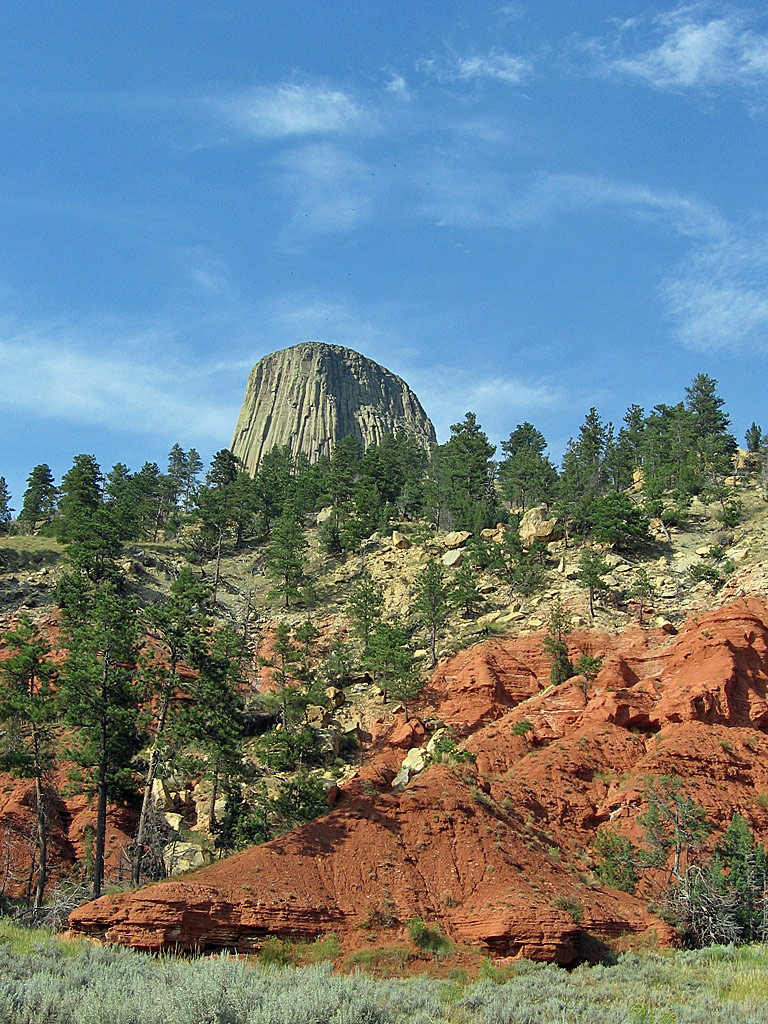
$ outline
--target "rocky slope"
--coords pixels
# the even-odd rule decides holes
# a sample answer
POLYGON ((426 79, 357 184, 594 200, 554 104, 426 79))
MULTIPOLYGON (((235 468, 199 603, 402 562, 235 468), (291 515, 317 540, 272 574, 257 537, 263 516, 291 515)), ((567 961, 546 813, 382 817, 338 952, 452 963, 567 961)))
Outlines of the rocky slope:
POLYGON ((304 452, 312 462, 322 455, 330 455, 333 444, 349 435, 356 436, 365 447, 380 441, 384 435, 405 430, 425 445, 436 441, 435 430, 414 393, 403 380, 373 361, 349 349, 318 342, 307 342, 270 354, 259 361, 251 372, 230 449, 253 474, 265 452, 276 446, 290 445, 292 452, 304 452))
POLYGON ((329 814, 283 837, 187 876, 130 893, 105 897, 73 913, 72 930, 143 948, 258 948, 267 934, 306 938, 332 929, 348 948, 372 940, 382 945, 401 939, 405 923, 417 914, 437 923, 455 940, 478 945, 490 953, 571 963, 629 935, 671 941, 671 930, 647 912, 644 900, 599 886, 592 873, 591 847, 598 825, 610 820, 632 835, 642 804, 642 779, 649 774, 677 773, 716 829, 725 827, 734 811, 742 812, 764 842, 768 836, 768 703, 768 607, 752 597, 689 620, 675 639, 658 630, 635 629, 618 636, 587 631, 572 637, 572 650, 603 655, 603 669, 586 693, 579 678, 555 689, 547 686, 548 669, 537 634, 488 640, 440 665, 426 698, 421 719, 431 727, 453 726, 475 761, 418 766, 430 731, 421 721, 396 722, 373 737, 368 760, 329 814), (413 766, 411 781, 393 790, 392 783, 406 755, 413 766), (527 738, 511 735, 514 723, 525 718, 534 728, 527 738))

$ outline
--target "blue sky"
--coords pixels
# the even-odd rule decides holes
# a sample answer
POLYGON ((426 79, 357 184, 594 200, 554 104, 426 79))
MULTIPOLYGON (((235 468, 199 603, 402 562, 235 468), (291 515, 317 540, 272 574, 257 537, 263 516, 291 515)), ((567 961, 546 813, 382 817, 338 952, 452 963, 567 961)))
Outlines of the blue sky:
POLYGON ((30 468, 48 461, 58 479, 79 452, 94 453, 105 471, 119 459, 137 470, 146 459, 164 463, 174 441, 207 457, 229 444, 251 365, 264 354, 303 340, 320 340, 354 347, 404 377, 416 391, 444 441, 451 425, 471 409, 496 443, 527 418, 544 432, 556 459, 592 404, 618 425, 629 403, 677 402, 697 371, 717 377, 739 440, 753 418, 768 430, 765 360, 768 319, 768 12, 759 3, 484 2, 372 0, 147 3, 5 0, 0 11, 0 461, 18 509, 30 468))

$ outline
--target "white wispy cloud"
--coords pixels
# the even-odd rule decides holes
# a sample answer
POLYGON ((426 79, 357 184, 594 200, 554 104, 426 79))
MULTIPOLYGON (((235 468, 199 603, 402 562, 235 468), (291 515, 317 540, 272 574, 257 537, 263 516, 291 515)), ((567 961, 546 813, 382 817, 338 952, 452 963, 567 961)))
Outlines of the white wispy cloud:
POLYGON ((750 26, 747 12, 731 7, 713 9, 711 4, 687 4, 654 17, 648 32, 644 21, 635 18, 625 21, 614 36, 589 40, 586 47, 602 72, 630 76, 644 81, 657 89, 686 89, 719 87, 727 85, 768 86, 768 35, 750 26))
POLYGON ((467 81, 477 79, 494 79, 512 85, 517 85, 529 79, 533 71, 533 63, 527 58, 494 49, 488 53, 463 56, 453 53, 449 55, 426 59, 419 62, 419 69, 443 81, 467 81))
POLYGON ((570 212, 602 208, 636 220, 658 223, 680 235, 701 238, 720 237, 727 229, 726 223, 716 210, 694 198, 669 190, 652 188, 643 184, 597 176, 569 174, 539 174, 523 180, 497 171, 479 172, 474 168, 452 166, 439 169, 420 207, 421 214, 434 218, 442 226, 521 229, 570 212))
POLYGON ((263 87, 215 101, 212 105, 216 111, 224 115, 228 122, 246 134, 262 140, 287 138, 295 136, 317 136, 348 133, 369 123, 369 117, 360 105, 343 91, 320 85, 282 83, 278 85, 263 87))
POLYGON ((696 249, 664 284, 663 294, 679 340, 686 346, 699 351, 764 352, 768 349, 768 234, 760 233, 750 237, 733 231, 727 237, 696 249))
POLYGON ((369 219, 374 211, 374 199, 378 189, 375 167, 350 151, 325 142, 318 142, 295 148, 281 154, 275 163, 279 170, 278 188, 287 196, 291 206, 291 213, 282 232, 281 243, 291 247, 308 236, 340 233, 350 231, 369 219))
POLYGON ((195 436, 225 443, 231 432, 237 409, 225 400, 212 399, 209 379, 202 387, 196 383, 197 373, 187 372, 184 361, 164 355, 168 350, 168 340, 159 329, 140 333, 87 324, 79 328, 56 323, 25 328, 8 321, 0 324, 0 408, 30 413, 39 419, 57 420, 141 435, 186 436, 193 423, 195 436))

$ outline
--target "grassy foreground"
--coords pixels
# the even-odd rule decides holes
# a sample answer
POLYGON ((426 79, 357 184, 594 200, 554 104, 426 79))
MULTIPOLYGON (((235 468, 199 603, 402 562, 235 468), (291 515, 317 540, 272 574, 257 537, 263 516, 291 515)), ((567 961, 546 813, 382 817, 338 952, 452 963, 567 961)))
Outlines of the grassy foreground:
POLYGON ((364 973, 335 974, 331 962, 300 968, 257 965, 225 956, 191 959, 146 956, 120 947, 105 948, 61 943, 52 936, 0 925, 0 1019, 10 1024, 324 1024, 638 1024, 764 1024, 768 1016, 768 946, 710 948, 704 951, 663 954, 625 954, 612 966, 581 967, 571 972, 552 966, 522 961, 500 969, 488 968, 487 976, 466 985, 422 976, 397 979, 375 979, 364 973))

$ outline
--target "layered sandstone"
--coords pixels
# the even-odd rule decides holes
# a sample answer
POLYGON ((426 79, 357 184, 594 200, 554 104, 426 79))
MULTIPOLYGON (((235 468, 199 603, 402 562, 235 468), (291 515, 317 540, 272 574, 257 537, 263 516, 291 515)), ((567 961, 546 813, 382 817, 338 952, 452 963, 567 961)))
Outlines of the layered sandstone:
POLYGON ((352 350, 319 342, 306 342, 265 356, 252 369, 230 449, 254 473, 263 455, 274 447, 290 446, 292 453, 305 453, 312 462, 329 453, 335 443, 350 435, 358 439, 364 448, 377 443, 386 435, 402 431, 410 434, 424 447, 436 441, 434 428, 414 393, 402 379, 368 358, 352 350))
POLYGON ((436 922, 452 937, 502 956, 523 956, 568 963, 594 954, 604 943, 649 931, 661 942, 673 940, 673 931, 646 911, 644 900, 602 887, 590 874, 592 844, 598 827, 609 820, 637 838, 645 778, 673 773, 684 779, 687 793, 705 808, 717 834, 739 810, 763 842, 768 838, 768 813, 761 795, 768 792, 768 741, 765 735, 768 674, 768 607, 754 599, 737 601, 688 623, 677 638, 639 628, 618 637, 587 632, 571 637, 572 657, 582 651, 604 657, 603 671, 590 687, 577 680, 551 688, 540 635, 491 640, 442 664, 435 675, 424 711, 470 736, 464 743, 475 762, 430 765, 399 792, 390 786, 408 748, 424 746, 428 734, 420 722, 399 723, 394 730, 376 735, 366 764, 329 814, 272 842, 245 851, 191 875, 131 893, 105 897, 76 911, 71 920, 72 930, 143 948, 258 948, 266 936, 310 937, 332 929, 348 947, 374 932, 381 943, 403 940, 406 921, 417 915, 436 922), (514 723, 526 719, 534 727, 526 737, 512 734, 514 723))

